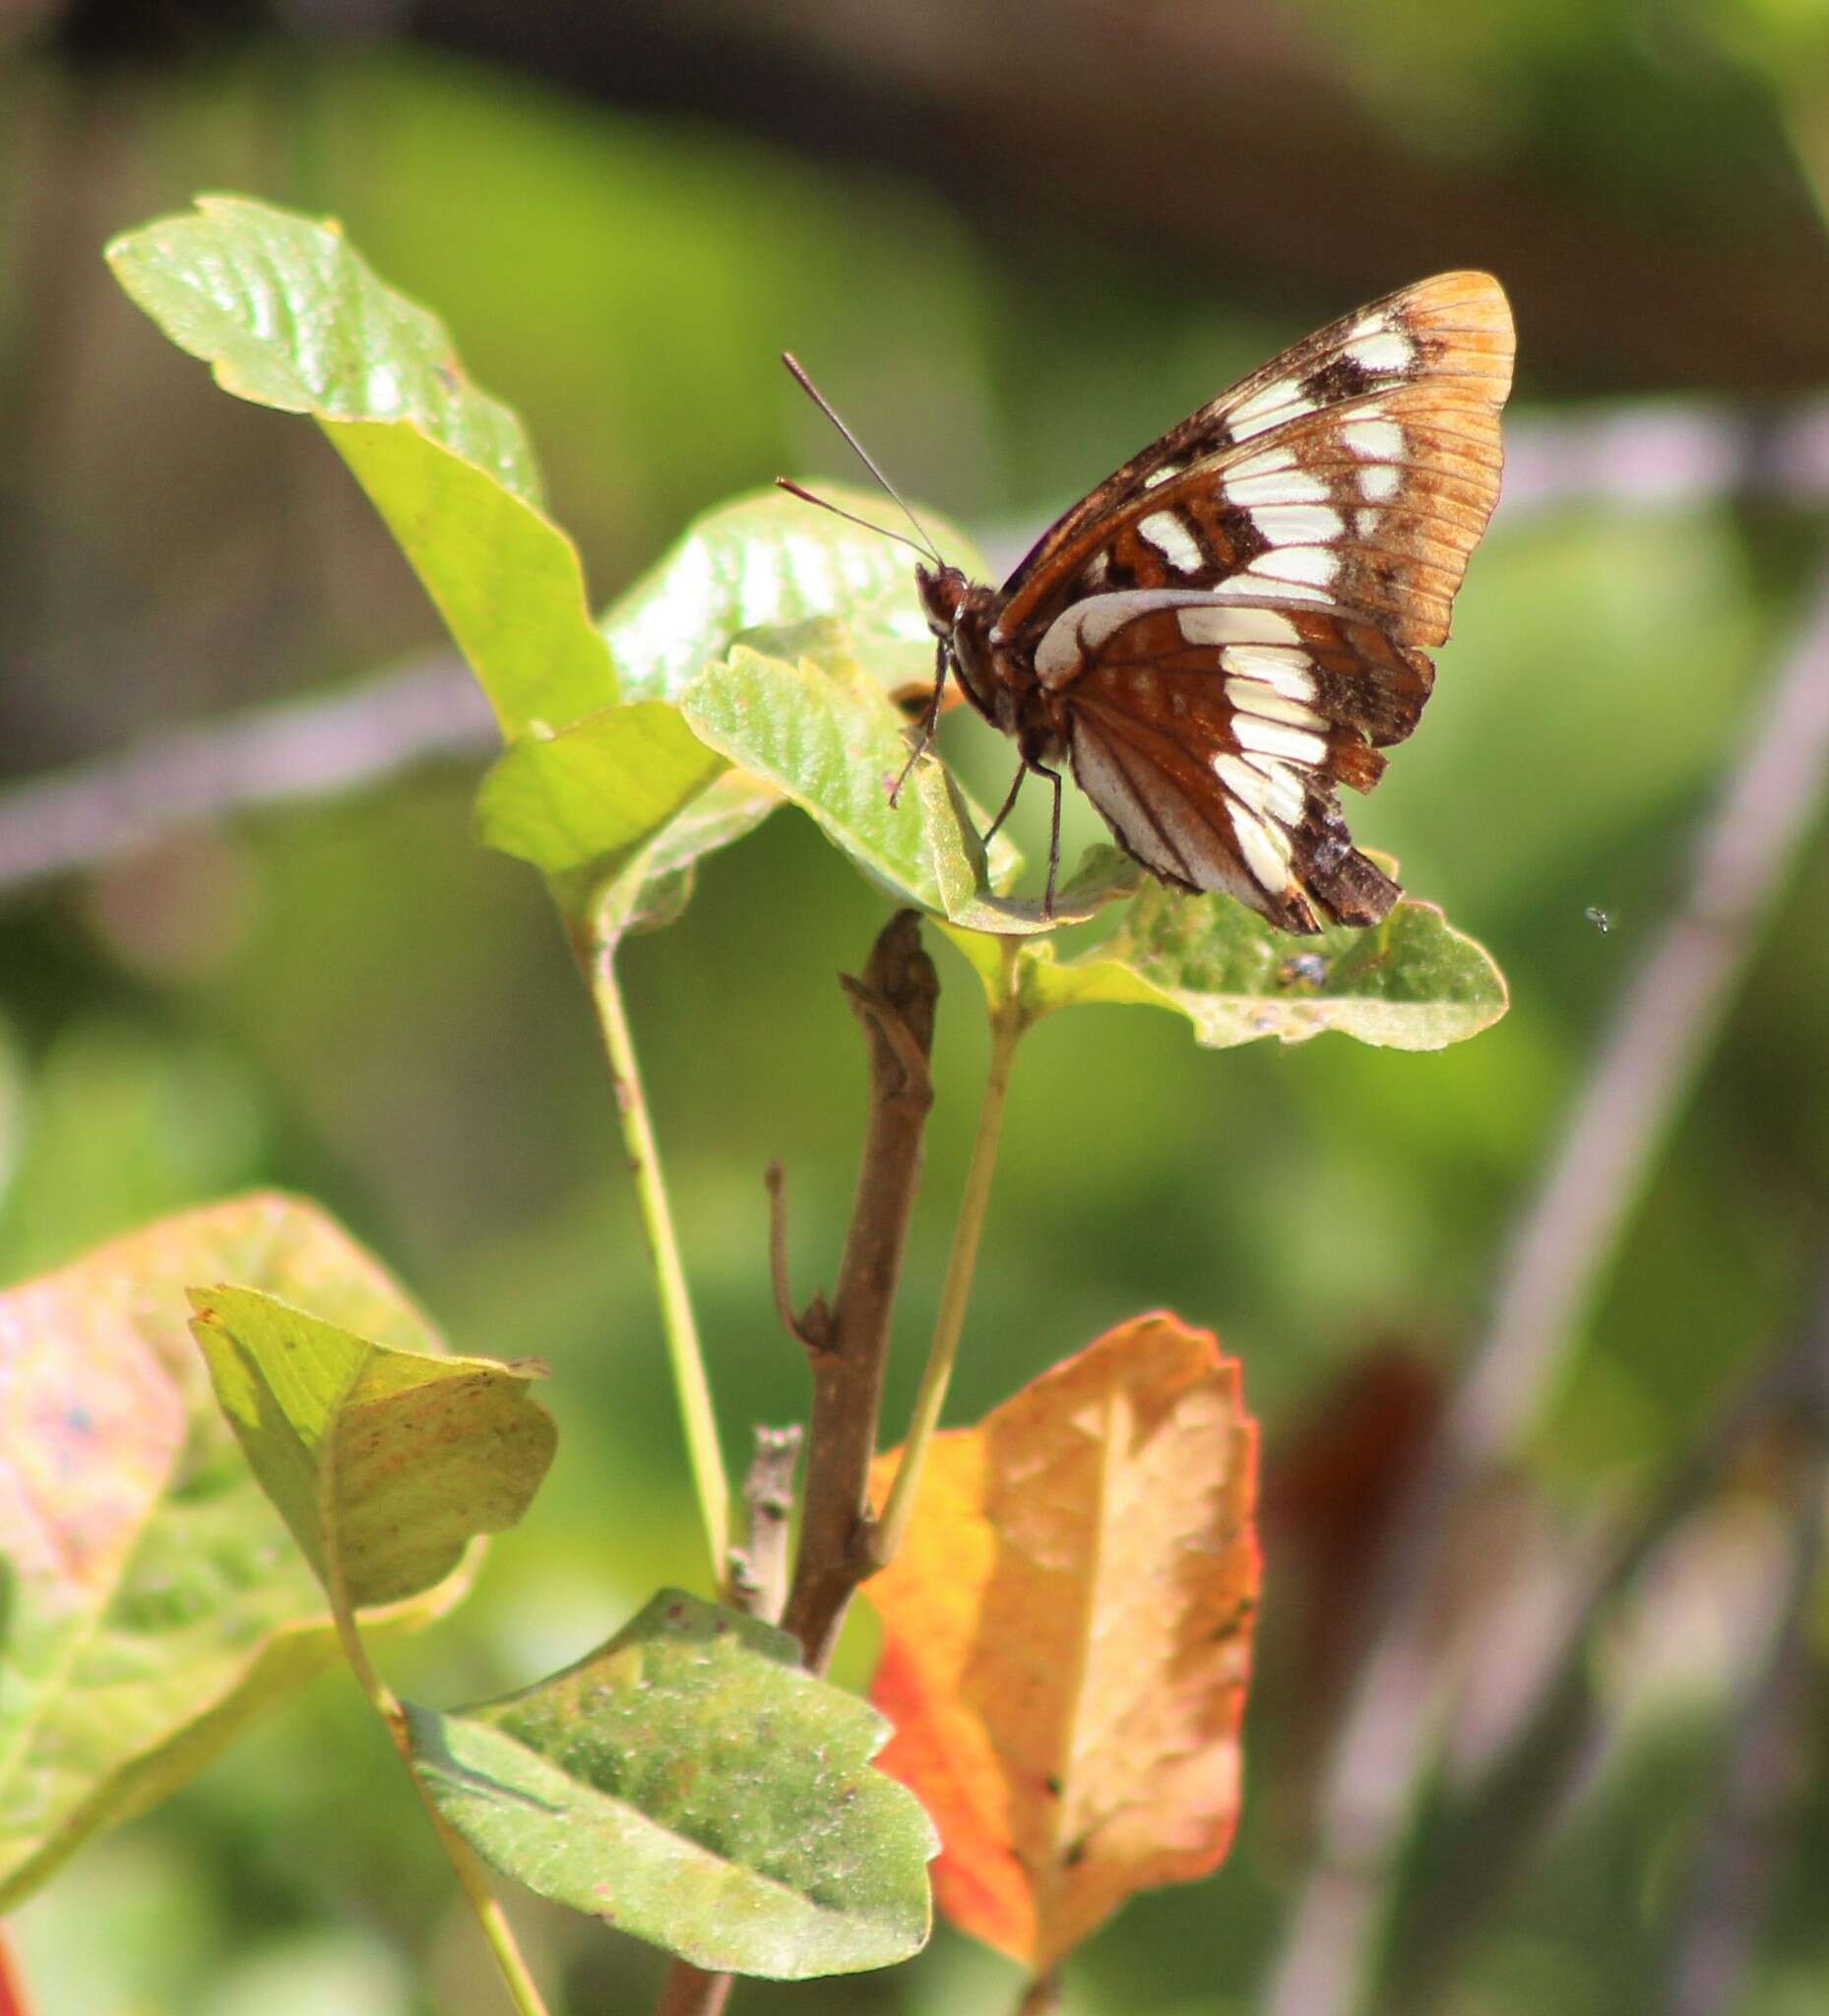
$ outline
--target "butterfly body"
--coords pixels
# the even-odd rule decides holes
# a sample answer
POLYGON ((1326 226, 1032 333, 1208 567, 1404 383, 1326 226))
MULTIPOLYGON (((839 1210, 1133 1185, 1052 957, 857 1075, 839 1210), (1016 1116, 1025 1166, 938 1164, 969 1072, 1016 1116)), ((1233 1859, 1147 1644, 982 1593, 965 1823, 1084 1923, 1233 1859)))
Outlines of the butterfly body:
POLYGON ((1064 759, 1122 846, 1162 880, 1192 890, 1224 890, 1292 933, 1381 920, 1401 891, 1354 846, 1336 799, 1339 784, 1368 791, 1385 769, 1382 750, 1412 732, 1434 679, 1427 649, 1445 640, 1453 595, 1498 496, 1499 412, 1509 388, 1514 335, 1503 291, 1487 275, 1460 272, 1419 284, 1318 332, 1196 412, 1109 477, 1050 528, 1000 590, 969 581, 956 567, 916 567, 917 590, 940 650, 934 713, 949 669, 976 710, 1016 741, 1023 762, 1004 811, 1031 771, 1050 779, 1056 793, 1049 907, 1058 851, 1059 767, 1064 759))

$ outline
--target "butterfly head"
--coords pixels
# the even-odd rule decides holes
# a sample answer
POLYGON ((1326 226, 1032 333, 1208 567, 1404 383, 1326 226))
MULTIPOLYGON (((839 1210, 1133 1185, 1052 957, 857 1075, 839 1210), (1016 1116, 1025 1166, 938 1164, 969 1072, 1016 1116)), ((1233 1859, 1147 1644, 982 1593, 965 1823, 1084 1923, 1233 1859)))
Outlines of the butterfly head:
POLYGON ((914 571, 916 584, 924 614, 934 635, 944 643, 951 644, 961 614, 972 595, 972 585, 960 569, 952 566, 930 566, 917 562, 914 571))
POLYGON ((989 635, 1000 599, 997 590, 972 582, 957 566, 917 564, 914 570, 918 595, 927 620, 969 702, 1004 732, 1014 734, 1018 726, 1016 692, 999 673, 997 655, 989 635))

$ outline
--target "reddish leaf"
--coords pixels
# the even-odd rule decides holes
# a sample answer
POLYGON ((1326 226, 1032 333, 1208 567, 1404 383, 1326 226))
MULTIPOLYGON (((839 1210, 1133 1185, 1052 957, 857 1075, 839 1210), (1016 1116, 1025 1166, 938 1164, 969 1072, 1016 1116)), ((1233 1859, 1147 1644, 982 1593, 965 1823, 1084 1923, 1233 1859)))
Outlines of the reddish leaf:
MULTIPOLYGON (((1131 1321, 1041 1375, 973 1428, 936 1436, 903 1551, 866 1589, 886 1627, 873 1699, 898 1732, 877 1762, 921 1796, 944 1841, 934 1871, 935 1900, 960 1926, 1042 1974, 1138 1889, 1205 1875, 1223 1859, 1234 1831, 1239 1794, 1239 1736, 1260 1568, 1253 1523, 1257 1430, 1241 1405, 1238 1362, 1221 1354, 1214 1337, 1161 1312, 1131 1321)), ((900 1457, 880 1458, 872 1483, 879 1503, 900 1457)))

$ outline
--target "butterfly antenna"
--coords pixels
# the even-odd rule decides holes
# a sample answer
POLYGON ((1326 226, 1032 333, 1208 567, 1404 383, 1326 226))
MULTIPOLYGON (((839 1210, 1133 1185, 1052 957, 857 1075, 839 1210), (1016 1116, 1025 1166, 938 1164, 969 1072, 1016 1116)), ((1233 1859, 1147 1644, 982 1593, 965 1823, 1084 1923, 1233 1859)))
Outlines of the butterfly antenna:
POLYGON ((776 485, 797 498, 841 517, 862 528, 899 542, 919 553, 938 559, 929 547, 920 545, 900 532, 879 525, 815 494, 789 478, 776 477, 776 485))
MULTIPOLYGON (((846 440, 885 492, 897 504, 918 536, 921 546, 932 558, 937 566, 945 566, 935 544, 911 508, 858 439, 819 390, 791 352, 783 352, 783 361, 795 380, 846 440)), ((824 500, 807 498, 816 503, 824 500)))

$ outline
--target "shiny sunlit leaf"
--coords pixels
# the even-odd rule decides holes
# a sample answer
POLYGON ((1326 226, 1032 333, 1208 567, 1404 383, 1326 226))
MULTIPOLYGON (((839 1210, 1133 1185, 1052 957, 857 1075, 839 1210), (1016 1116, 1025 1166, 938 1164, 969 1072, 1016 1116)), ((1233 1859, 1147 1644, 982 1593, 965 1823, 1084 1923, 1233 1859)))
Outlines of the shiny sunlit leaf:
POLYGON ((888 794, 909 754, 901 717, 885 695, 849 661, 783 660, 740 645, 687 688, 682 705, 699 738, 807 811, 859 868, 895 898, 946 915, 990 897, 988 870, 972 819, 943 767, 929 755, 918 763, 894 806, 888 794))
MULTIPOLYGON (((725 660, 739 641, 784 659, 842 657, 860 679, 909 705, 932 682, 935 648, 914 592, 910 555, 893 541, 771 488, 729 501, 705 514, 609 611, 602 622, 629 697, 677 700, 708 667, 725 660)), ((774 782, 738 774, 721 780, 666 830, 663 840, 607 886, 591 889, 594 928, 600 939, 669 920, 689 893, 691 862, 748 832, 786 799, 774 782)), ((820 488, 836 504, 871 517, 884 500, 870 493, 832 483, 820 488)), ((978 557, 957 529, 938 517, 931 522, 946 550, 978 557)))
POLYGON ((692 733, 675 706, 657 700, 602 710, 550 736, 527 733, 499 758, 480 788, 477 800, 478 832, 486 844, 555 874, 596 863, 605 873, 621 866, 672 825, 726 766, 692 733))
MULTIPOLYGON (((1014 899, 1001 893, 1022 870, 1022 857, 999 836, 986 855, 978 834, 989 822, 966 797, 949 772, 931 753, 916 763, 895 804, 889 793, 910 756, 905 719, 865 669, 841 627, 800 628, 791 635, 806 648, 794 661, 744 644, 704 672, 681 698, 685 716, 701 739, 807 812, 860 870, 898 901, 913 904, 974 931, 1015 935, 1041 932, 1091 914, 1117 890, 1102 850, 1066 885, 1052 920, 1043 917, 1040 901, 1014 899)), ((773 645, 781 633, 757 631, 751 637, 773 645)))
POLYGON ((510 740, 536 722, 559 728, 619 698, 613 659, 590 617, 581 561, 570 539, 542 511, 533 454, 515 414, 471 384, 441 322, 380 282, 336 226, 240 198, 206 195, 193 213, 163 220, 112 241, 105 255, 123 287, 177 346, 209 362, 222 388, 246 400, 313 416, 345 458, 399 541, 494 706, 510 740))
MULTIPOLYGON (((678 697, 703 670, 757 629, 782 630, 813 619, 841 618, 859 665, 886 694, 931 684, 936 647, 914 593, 912 556, 904 546, 774 488, 732 499, 701 517, 660 562, 619 599, 604 619, 604 630, 623 673, 628 698, 678 697)), ((973 543, 951 522, 923 510, 922 515, 948 558, 967 568, 988 571, 973 543)), ((894 508, 877 492, 821 482, 813 487, 842 508, 879 521, 894 508)), ((777 646, 778 655, 793 657, 799 653, 777 646)))
MULTIPOLYGON (((1043 1974, 1136 1890, 1204 1875, 1224 1858, 1235 1826, 1239 1796, 1239 1737, 1260 1568, 1254 1526, 1256 1429, 1241 1402, 1238 1367, 1207 1334, 1161 1313, 1124 1324, 1032 1382, 974 1428, 940 1433, 930 1449, 909 1533, 895 1561, 864 1586, 886 1631, 872 1697, 897 1728, 881 1763, 920 1795, 944 1844, 934 1873, 935 1900, 958 1925, 1043 1974)), ((878 1461, 872 1492, 880 1504, 900 1459, 878 1461)))

